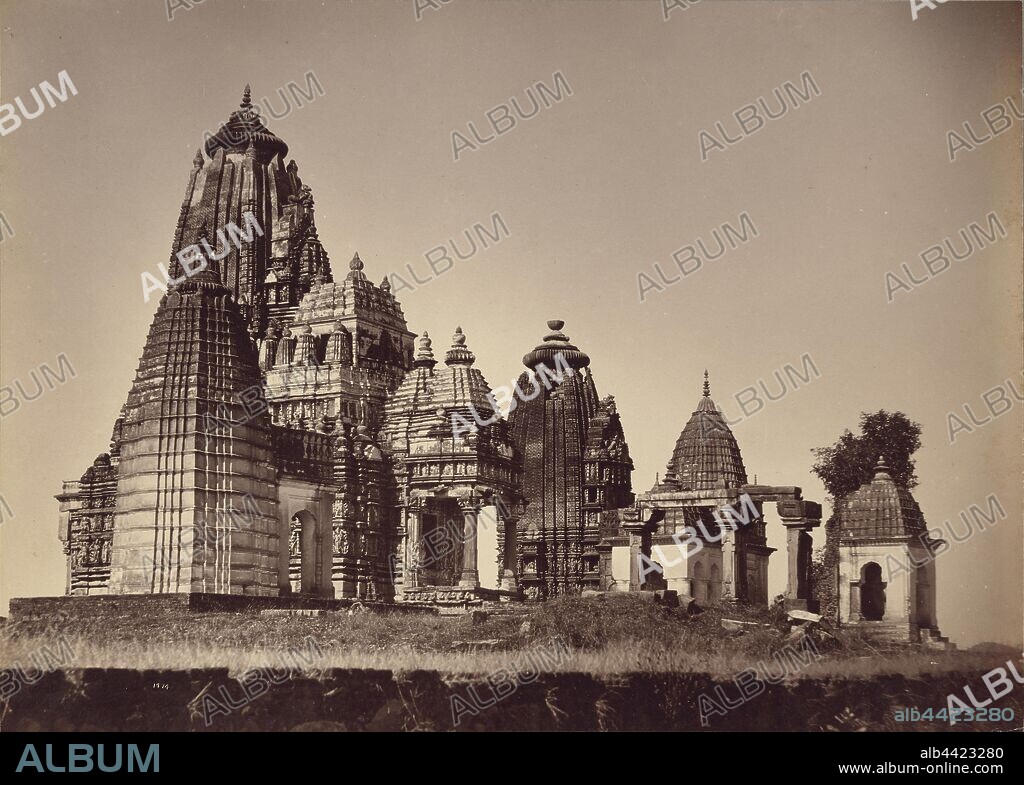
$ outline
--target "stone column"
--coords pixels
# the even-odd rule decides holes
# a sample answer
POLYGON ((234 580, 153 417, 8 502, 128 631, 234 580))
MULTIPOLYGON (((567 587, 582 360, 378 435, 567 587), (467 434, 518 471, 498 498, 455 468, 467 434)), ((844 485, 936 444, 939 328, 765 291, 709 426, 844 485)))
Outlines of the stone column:
POLYGON ((479 573, 477 567, 477 533, 479 508, 475 500, 462 500, 458 503, 464 519, 463 566, 459 586, 465 588, 479 588, 479 573))
POLYGON ((821 509, 819 504, 801 499, 778 499, 777 509, 783 524, 787 531, 787 587, 785 602, 787 609, 814 610, 810 590, 810 574, 812 540, 810 532, 820 524, 821 509))
POLYGON ((802 542, 800 536, 802 532, 802 520, 794 521, 784 520, 787 537, 787 578, 786 607, 792 609, 799 609, 806 610, 805 581, 805 576, 801 574, 801 569, 803 558, 801 551, 802 542))
POLYGON ((728 527, 724 527, 721 550, 722 554, 722 568, 723 600, 734 601, 738 599, 738 591, 736 571, 736 558, 735 533, 728 527))
POLYGON ((278 513, 278 592, 280 596, 288 596, 293 593, 290 574, 291 570, 291 517, 289 513, 290 505, 286 498, 279 498, 277 507, 278 513))
POLYGON ((643 551, 643 531, 645 527, 639 508, 627 508, 620 511, 619 516, 621 529, 628 536, 629 552, 629 592, 642 591, 642 585, 640 581, 640 555, 643 551))
POLYGON ((850 594, 849 617, 851 622, 858 622, 862 620, 860 594, 860 580, 849 582, 850 594))
POLYGON ((320 578, 319 595, 330 598, 335 598, 335 589, 333 581, 334 547, 332 517, 334 496, 331 490, 325 488, 321 490, 318 506, 318 547, 320 578))
POLYGON ((642 584, 640 581, 640 555, 642 552, 642 536, 637 532, 626 529, 629 539, 629 592, 636 592, 642 590, 642 584))
POLYGON ((787 609, 809 610, 813 603, 810 594, 810 573, 812 542, 810 531, 814 524, 802 518, 783 517, 782 521, 787 530, 787 588, 785 600, 787 609))
POLYGON ((495 505, 495 513, 497 524, 500 565, 499 586, 502 590, 514 592, 517 590, 517 542, 518 520, 504 503, 495 505))
POLYGON ((406 529, 403 566, 403 590, 419 586, 419 569, 421 559, 420 555, 422 532, 422 520, 423 510, 421 504, 412 501, 406 508, 406 529))

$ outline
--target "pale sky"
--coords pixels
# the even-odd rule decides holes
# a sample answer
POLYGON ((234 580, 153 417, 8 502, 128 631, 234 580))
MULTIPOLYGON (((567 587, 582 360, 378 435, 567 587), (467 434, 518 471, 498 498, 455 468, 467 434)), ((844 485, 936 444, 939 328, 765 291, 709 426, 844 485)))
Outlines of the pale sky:
MULTIPOLYGON (((54 495, 107 448, 112 423, 125 400, 157 302, 143 302, 139 276, 166 261, 196 147, 237 105, 245 82, 281 110, 276 90, 312 71, 326 94, 267 126, 285 140, 316 200, 318 230, 339 277, 357 249, 373 281, 410 263, 422 279, 430 276, 426 253, 499 213, 510 235, 400 298, 411 330, 430 330, 436 353, 459 324, 490 385, 509 384, 553 317, 588 355, 601 395, 615 395, 636 468, 634 490, 649 489, 700 396, 703 370, 709 368, 713 395, 731 420, 741 415, 733 395, 762 378, 775 394, 773 372, 809 353, 822 376, 734 426, 749 476, 764 484, 801 485, 807 498, 824 500, 810 450, 831 443, 866 410, 902 410, 924 427, 916 497, 933 527, 995 493, 1009 517, 938 559, 938 619, 943 632, 961 645, 1022 639, 1021 405, 950 444, 946 414, 968 404, 978 418, 986 417, 982 393, 1009 380, 1021 392, 1021 121, 949 162, 947 131, 988 135, 980 113, 1010 97, 1021 107, 1021 20, 1019 3, 949 2, 912 19, 908 2, 702 2, 663 19, 661 2, 451 2, 416 17, 414 2, 204 2, 168 18, 163 0, 0 2, 0 100, 35 106, 30 89, 66 70, 78 93, 10 132, 0 140, 0 210, 15 233, 0 244, 0 386, 19 380, 32 395, 31 371, 65 353, 78 376, 0 419, 0 494, 13 512, 0 525, 0 613, 11 596, 60 594, 65 580, 54 495), (906 263, 917 279, 927 276, 918 254, 957 232, 995 212, 1009 235, 887 303, 884 275, 906 263), (731 138, 741 136, 733 112, 791 81, 808 71, 822 93, 702 162, 698 136, 720 122, 731 138), (636 275, 675 269, 672 253, 699 238, 714 252, 712 229, 746 212, 759 235, 640 303, 636 275), (529 110, 525 89, 561 73, 573 93, 454 162, 451 132, 486 134, 488 111, 514 97, 529 110)), ((769 508, 770 593, 784 589, 784 531, 769 508)))

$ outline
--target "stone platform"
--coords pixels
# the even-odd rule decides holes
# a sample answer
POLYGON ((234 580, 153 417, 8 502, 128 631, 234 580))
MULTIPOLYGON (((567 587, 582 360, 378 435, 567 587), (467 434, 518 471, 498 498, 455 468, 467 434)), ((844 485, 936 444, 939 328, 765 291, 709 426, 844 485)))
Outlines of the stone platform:
POLYGON ((454 615, 496 604, 523 600, 521 593, 509 591, 477 587, 473 588, 456 586, 422 586, 404 589, 404 604, 423 605, 436 608, 440 615, 454 615))

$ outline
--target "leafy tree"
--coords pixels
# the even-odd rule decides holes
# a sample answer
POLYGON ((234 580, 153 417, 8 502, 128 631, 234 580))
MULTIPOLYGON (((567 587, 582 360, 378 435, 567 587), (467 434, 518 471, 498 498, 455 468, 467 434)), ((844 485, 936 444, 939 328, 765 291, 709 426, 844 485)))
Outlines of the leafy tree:
POLYGON ((871 414, 862 412, 860 419, 860 432, 857 436, 847 429, 832 446, 813 449, 816 460, 813 470, 822 481, 830 497, 833 513, 825 525, 825 546, 816 552, 811 569, 812 589, 821 613, 834 620, 838 615, 838 598, 836 580, 839 558, 838 545, 839 531, 837 510, 842 499, 872 479, 879 455, 883 457, 895 482, 912 489, 918 483, 912 456, 921 446, 921 427, 901 412, 879 411, 871 414))
POLYGON ((814 449, 816 460, 813 470, 823 482, 833 502, 837 502, 872 478, 878 457, 883 456, 896 483, 913 489, 917 484, 913 455, 921 446, 921 427, 901 412, 888 412, 881 410, 872 414, 862 413, 860 419, 860 435, 854 435, 847 429, 833 446, 814 449))

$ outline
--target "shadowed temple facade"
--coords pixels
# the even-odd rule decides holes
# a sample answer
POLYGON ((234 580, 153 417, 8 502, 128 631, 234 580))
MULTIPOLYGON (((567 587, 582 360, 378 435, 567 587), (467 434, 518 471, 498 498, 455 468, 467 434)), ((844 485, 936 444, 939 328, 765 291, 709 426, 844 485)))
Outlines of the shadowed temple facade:
MULTIPOLYGON (((490 600, 535 600, 587 590, 622 591, 667 590, 708 603, 723 599, 768 604, 766 506, 772 503, 787 533, 788 605, 808 609, 811 531, 820 523, 821 506, 803 499, 799 487, 750 484, 737 441, 710 396, 709 382, 675 443, 665 474, 645 493, 633 494, 627 436, 613 397, 599 394, 589 355, 571 342, 557 319, 523 360, 525 369, 500 407, 460 326, 446 326, 444 340, 410 330, 387 277, 373 284, 358 253, 339 271, 318 238, 313 198, 284 142, 264 125, 246 88, 241 105, 193 157, 160 297, 131 388, 113 426, 109 449, 58 495, 69 595, 197 594, 397 601, 464 608, 490 600), (485 555, 478 545, 484 532, 497 547, 485 555)), ((916 577, 916 599, 934 591, 934 571, 916 577)), ((934 627, 934 613, 919 599, 915 625, 934 627)), ((864 582, 859 597, 877 590, 864 582)))

